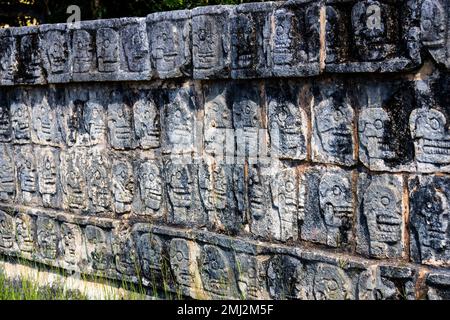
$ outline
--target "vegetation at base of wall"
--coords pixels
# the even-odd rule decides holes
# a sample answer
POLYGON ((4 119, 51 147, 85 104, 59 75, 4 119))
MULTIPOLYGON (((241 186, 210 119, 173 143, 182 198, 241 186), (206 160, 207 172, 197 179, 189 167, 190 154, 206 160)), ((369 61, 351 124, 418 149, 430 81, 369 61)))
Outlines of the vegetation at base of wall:
POLYGON ((199 6, 225 4, 230 5, 251 2, 260 2, 263 0, 144 0, 122 1, 98 0, 0 0, 0 26, 22 26, 49 23, 65 23, 70 14, 67 12, 67 8, 72 5, 77 5, 81 11, 81 20, 101 19, 136 16, 143 17, 150 13, 156 12, 187 9, 191 9, 199 6))
POLYGON ((72 290, 66 290, 58 284, 44 286, 40 286, 37 282, 24 278, 11 279, 7 278, 3 271, 0 268, 0 300, 86 300, 87 298, 85 295, 78 291, 72 290))

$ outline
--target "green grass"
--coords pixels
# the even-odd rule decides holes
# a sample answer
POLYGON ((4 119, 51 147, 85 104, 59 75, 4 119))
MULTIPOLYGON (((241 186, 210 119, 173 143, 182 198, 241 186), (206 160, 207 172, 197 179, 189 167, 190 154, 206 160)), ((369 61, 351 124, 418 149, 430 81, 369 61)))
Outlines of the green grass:
POLYGON ((45 286, 40 286, 35 282, 24 278, 12 280, 7 278, 2 270, 0 270, 0 300, 86 300, 88 297, 77 291, 65 290, 61 285, 45 286))

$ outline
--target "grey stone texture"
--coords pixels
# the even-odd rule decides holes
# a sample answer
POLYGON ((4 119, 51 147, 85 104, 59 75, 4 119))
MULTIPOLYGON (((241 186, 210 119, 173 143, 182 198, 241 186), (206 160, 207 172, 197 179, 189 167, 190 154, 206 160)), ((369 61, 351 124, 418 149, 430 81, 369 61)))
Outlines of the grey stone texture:
POLYGON ((146 17, 81 22, 80 27, 62 24, 0 30, 0 254, 29 260, 48 266, 133 283, 142 283, 145 289, 200 299, 450 299, 450 229, 449 224, 450 168, 448 20, 449 6, 445 1, 417 0, 398 2, 387 0, 293 0, 228 6, 215 6, 151 14, 146 17))

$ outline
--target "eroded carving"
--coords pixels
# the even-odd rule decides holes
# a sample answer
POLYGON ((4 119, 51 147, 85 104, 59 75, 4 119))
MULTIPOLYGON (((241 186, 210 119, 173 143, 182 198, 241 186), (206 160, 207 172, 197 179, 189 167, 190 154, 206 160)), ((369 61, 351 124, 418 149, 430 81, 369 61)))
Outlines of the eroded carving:
POLYGON ((132 208, 132 204, 135 186, 134 187, 133 169, 131 165, 128 161, 123 160, 123 161, 116 160, 113 164, 112 171, 112 180, 113 196, 115 212, 118 214, 130 213, 132 208))
POLYGON ((96 39, 97 54, 98 66, 98 71, 108 73, 118 71, 119 64, 120 60, 119 55, 119 34, 114 29, 110 28, 101 28, 97 30, 96 39))
POLYGON ((61 253, 64 259, 64 261, 71 265, 76 265, 79 261, 81 256, 82 236, 80 227, 77 225, 69 223, 62 223, 60 227, 61 237, 61 253))
POLYGON ((316 268, 316 272, 314 278, 314 288, 313 290, 315 299, 320 300, 349 300, 353 299, 353 295, 352 284, 350 278, 345 274, 344 270, 338 267, 326 264, 319 263, 316 268))
POLYGON ((390 146, 387 136, 391 126, 391 120, 385 110, 381 108, 368 108, 361 111, 359 119, 359 131, 360 143, 370 159, 378 159, 387 160, 395 158, 395 153, 390 146))
POLYGON ((356 48, 361 58, 366 61, 378 61, 383 59, 394 50, 394 45, 390 43, 388 36, 387 38, 388 27, 386 19, 388 18, 386 8, 378 1, 369 0, 367 1, 360 1, 353 6, 352 13, 352 25, 356 48))
POLYGON ((72 38, 73 62, 73 73, 86 73, 90 71, 92 67, 94 55, 94 49, 92 37, 88 31, 84 30, 74 30, 72 38))
POLYGON ((87 180, 88 186, 87 192, 91 203, 95 212, 100 213, 107 212, 111 206, 111 189, 110 191, 111 175, 110 173, 111 167, 110 161, 105 151, 101 150, 99 151, 94 151, 90 154, 91 160, 88 171, 89 175, 87 180))
POLYGON ((192 151, 194 140, 194 108, 188 92, 182 89, 176 92, 174 97, 172 97, 170 102, 165 107, 165 122, 166 152, 179 153, 185 153, 192 151))
POLYGON ((112 257, 110 241, 109 236, 106 231, 96 226, 89 225, 85 227, 86 247, 87 256, 92 268, 96 270, 104 271, 110 268, 111 261, 112 257))
POLYGON ((272 212, 273 218, 271 222, 273 228, 277 228, 273 235, 277 240, 286 241, 290 239, 296 240, 298 236, 298 220, 299 196, 299 189, 297 173, 294 169, 285 169, 279 171, 271 180, 271 185, 270 192, 271 190, 273 208, 272 212))
MULTIPOLYGON (((314 144, 319 148, 317 157, 327 161, 345 164, 353 164, 353 150, 354 140, 353 136, 354 124, 354 112, 350 105, 345 102, 339 103, 332 98, 330 98, 321 102, 317 107, 313 109, 314 113, 314 128, 317 139, 314 144)), ((366 136, 371 134, 364 131, 366 136)))
POLYGON ((38 142, 45 144, 50 144, 55 142, 55 138, 58 131, 56 124, 56 115, 55 110, 51 108, 46 94, 41 95, 43 96, 37 98, 37 101, 34 101, 34 104, 32 110, 33 129, 36 135, 38 142))
POLYGON ((67 72, 68 52, 68 45, 64 31, 59 31, 55 30, 46 32, 43 38, 43 43, 40 45, 45 45, 44 49, 47 62, 48 60, 48 68, 51 74, 62 74, 67 72))
POLYGON ((86 132, 88 133, 91 144, 100 144, 106 142, 106 131, 107 133, 106 117, 104 107, 99 103, 98 99, 90 99, 86 104, 86 110, 84 111, 85 119, 86 132))
POLYGON ((31 204, 35 198, 38 188, 37 181, 38 183, 37 170, 36 163, 32 147, 30 146, 23 146, 16 150, 16 162, 17 174, 21 196, 23 203, 27 204, 31 204))
POLYGON ((238 287, 243 298, 246 299, 256 299, 267 298, 266 278, 266 274, 263 263, 256 257, 251 256, 247 254, 236 254, 236 261, 238 273, 238 287))
POLYGON ((163 214, 162 210, 163 184, 162 174, 160 168, 157 161, 148 160, 141 163, 138 169, 138 183, 141 201, 143 208, 136 213, 142 215, 149 214, 155 217, 159 217, 163 214))
POLYGON ((412 137, 414 141, 416 160, 422 163, 429 163, 437 165, 446 165, 450 164, 450 135, 446 127, 447 121, 443 113, 435 109, 415 109, 410 116, 410 128, 412 137))
POLYGON ((33 83, 41 81, 43 76, 41 65, 41 61, 39 51, 39 39, 37 34, 32 34, 24 35, 20 38, 19 65, 19 72, 21 77, 23 77, 23 81, 28 83, 33 83))
POLYGON ((369 252, 371 256, 383 258, 387 258, 401 255, 402 251, 402 236, 403 232, 402 209, 402 200, 401 189, 394 185, 385 182, 380 178, 372 182, 367 188, 364 194, 363 205, 363 213, 366 218, 369 240, 369 252))
POLYGON ((209 245, 205 245, 202 250, 201 259, 202 263, 201 268, 201 276, 204 290, 213 295, 225 297, 229 297, 233 296, 234 278, 227 256, 222 250, 214 246, 209 245))
POLYGON ((36 221, 37 231, 37 245, 41 256, 46 259, 56 259, 58 252, 58 245, 59 241, 58 226, 55 220, 47 217, 39 216, 36 221))
POLYGON ((351 231, 353 216, 353 207, 351 182, 348 176, 340 172, 327 172, 322 177, 319 186, 319 199, 321 214, 323 217, 327 232, 326 241, 327 245, 335 247, 339 246, 343 243, 347 243, 351 231))
POLYGON ((17 56, 17 51, 15 38, 10 36, 0 37, 0 82, 5 83, 13 83, 15 75, 17 71, 17 61, 16 63, 17 56))
POLYGON ((203 217, 203 213, 194 209, 196 209, 196 203, 195 194, 196 182, 194 168, 195 170, 194 164, 183 164, 172 162, 170 162, 165 165, 166 176, 165 174, 165 179, 167 186, 169 204, 171 209, 170 212, 173 223, 178 224, 202 223, 203 217))
POLYGON ((112 147, 118 149, 126 149, 131 148, 132 144, 132 126, 131 128, 132 115, 131 108, 124 102, 122 94, 118 91, 114 90, 111 94, 111 102, 108 106, 108 124, 109 140, 112 147))
POLYGON ((170 243, 170 265, 176 281, 179 286, 189 288, 193 282, 194 276, 192 271, 193 265, 194 267, 190 249, 189 244, 186 240, 182 239, 172 239, 170 243))
POLYGON ((52 198, 56 195, 57 191, 58 179, 58 172, 59 164, 58 157, 53 150, 49 149, 41 149, 40 156, 38 162, 38 181, 39 191, 42 196, 44 206, 51 206, 53 202, 52 203, 52 198))
POLYGON ((421 263, 435 264, 450 263, 450 231, 449 227, 450 223, 450 210, 448 193, 444 185, 448 182, 443 178, 436 177, 433 179, 427 179, 411 193, 410 202, 410 215, 412 231, 417 236, 417 247, 419 255, 415 258, 420 260, 421 263))
POLYGON ((145 233, 140 235, 137 241, 137 247, 140 260, 140 264, 142 269, 143 274, 146 278, 152 282, 157 280, 166 272, 165 268, 168 267, 164 265, 165 262, 163 258, 163 242, 159 237, 154 235, 150 233, 145 233))
POLYGON ((11 113, 12 133, 13 141, 16 143, 28 143, 31 139, 31 128, 30 121, 31 119, 29 110, 24 100, 26 94, 18 94, 18 97, 16 97, 11 105, 11 113))
POLYGON ((62 169, 61 179, 64 196, 64 204, 66 208, 77 210, 85 210, 87 207, 87 195, 85 170, 87 167, 86 155, 82 149, 73 149, 68 152, 64 152, 61 157, 62 169))
POLYGON ((5 202, 13 202, 15 195, 15 171, 11 151, 9 146, 4 144, 0 146, 0 201, 5 202))
POLYGON ((299 159, 300 160, 306 158, 306 144, 307 116, 303 109, 287 101, 282 101, 272 100, 269 104, 270 137, 271 141, 271 146, 276 155, 281 158, 299 159))
POLYGON ((114 249, 116 269, 122 274, 127 275, 133 275, 138 274, 139 268, 136 251, 133 239, 130 234, 128 230, 120 230, 115 239, 113 249, 114 249))
POLYGON ((0 248, 5 249, 10 249, 12 248, 15 241, 15 231, 14 220, 12 216, 6 212, 2 210, 0 210, 0 248))
POLYGON ((140 24, 132 24, 127 26, 123 29, 121 34, 124 52, 127 63, 128 69, 131 72, 141 72, 145 71, 149 69, 149 49, 146 31, 140 24))
POLYGON ((190 70, 190 61, 191 52, 190 48, 191 28, 190 22, 187 18, 191 15, 185 11, 178 11, 171 15, 167 13, 155 14, 147 18, 148 25, 148 32, 151 42, 151 50, 152 58, 155 64, 156 70, 160 78, 177 77, 187 75, 190 70))
POLYGON ((133 108, 134 132, 139 145, 143 149, 152 149, 160 147, 160 142, 161 130, 159 109, 154 100, 145 93, 144 92, 140 92, 138 100, 134 103, 133 108))
POLYGON ((16 217, 16 236, 17 242, 19 249, 23 252, 30 253, 34 251, 35 224, 33 219, 29 214, 19 212, 16 217))

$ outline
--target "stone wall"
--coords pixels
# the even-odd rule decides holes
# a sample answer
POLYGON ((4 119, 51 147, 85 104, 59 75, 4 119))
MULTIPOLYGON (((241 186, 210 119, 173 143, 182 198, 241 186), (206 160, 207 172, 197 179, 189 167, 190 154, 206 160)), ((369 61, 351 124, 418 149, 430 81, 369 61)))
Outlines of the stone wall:
POLYGON ((194 298, 395 299, 450 299, 450 135, 448 121, 450 117, 450 6, 445 0, 334 0, 322 1, 304 0, 196 8, 192 10, 156 13, 144 18, 129 18, 0 30, 0 251, 5 256, 20 257, 67 270, 133 282, 141 281, 151 290, 153 286, 194 298))

